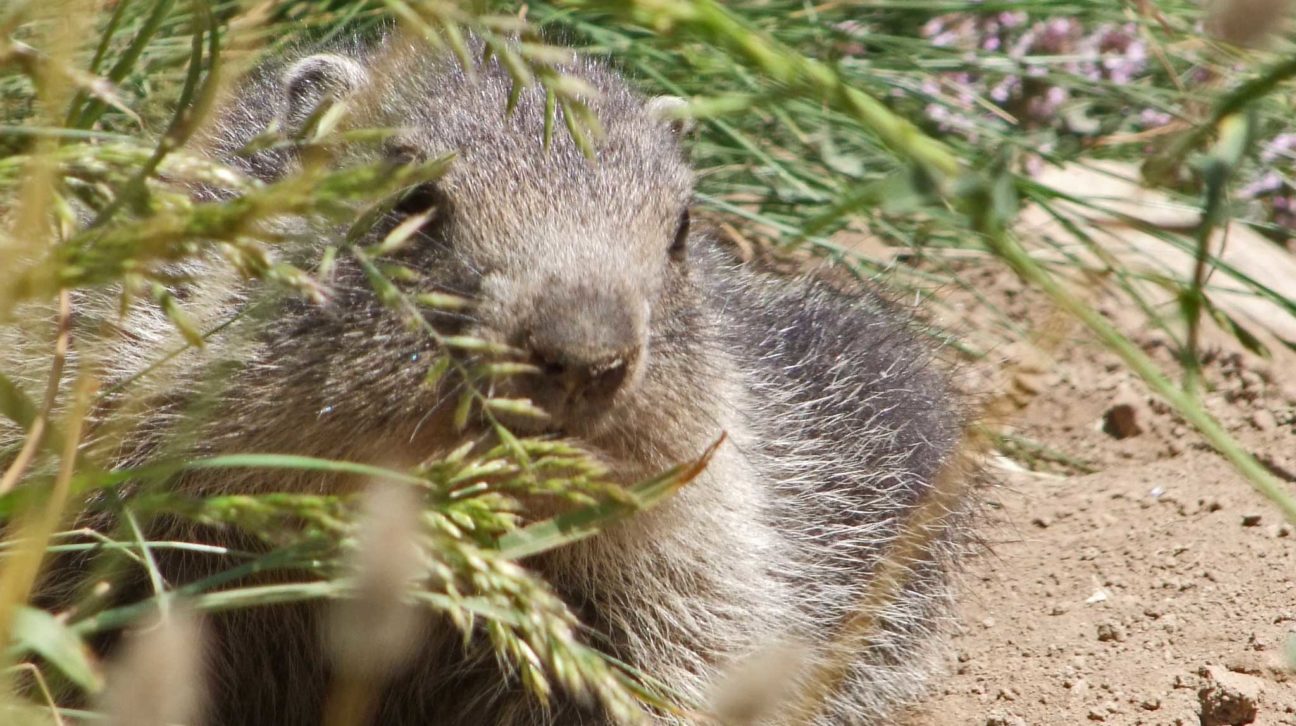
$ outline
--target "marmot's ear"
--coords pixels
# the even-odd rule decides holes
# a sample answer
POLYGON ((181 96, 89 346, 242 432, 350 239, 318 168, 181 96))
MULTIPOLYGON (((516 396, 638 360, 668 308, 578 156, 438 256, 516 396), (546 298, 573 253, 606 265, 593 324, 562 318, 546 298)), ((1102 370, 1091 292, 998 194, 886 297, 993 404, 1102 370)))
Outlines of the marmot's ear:
POLYGON ((686 135, 694 129, 694 121, 690 118, 679 115, 687 106, 687 101, 677 96, 662 95, 653 98, 648 101, 645 108, 650 117, 667 122, 674 133, 681 136, 686 135))
POLYGON ((354 60, 337 54, 315 54, 299 60, 287 69, 283 76, 287 105, 287 119, 292 127, 301 124, 323 101, 338 99, 356 90, 367 81, 368 75, 365 69, 354 60))

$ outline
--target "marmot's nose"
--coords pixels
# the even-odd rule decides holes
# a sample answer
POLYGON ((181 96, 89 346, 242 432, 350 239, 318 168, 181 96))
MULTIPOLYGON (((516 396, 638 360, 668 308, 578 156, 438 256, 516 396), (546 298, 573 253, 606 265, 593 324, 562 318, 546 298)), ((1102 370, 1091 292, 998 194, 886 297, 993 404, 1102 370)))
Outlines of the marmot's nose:
POLYGON ((592 351, 586 350, 576 353, 570 351, 556 350, 532 342, 532 355, 548 385, 556 387, 568 401, 582 398, 591 402, 601 402, 610 399, 624 383, 638 356, 637 347, 618 350, 592 351))
POLYGON ((641 356, 645 321, 641 310, 634 306, 629 295, 583 285, 556 285, 549 288, 540 300, 534 301, 520 342, 542 374, 536 382, 544 390, 541 397, 551 406, 557 403, 570 404, 581 402, 597 405, 608 401, 630 381, 641 356))

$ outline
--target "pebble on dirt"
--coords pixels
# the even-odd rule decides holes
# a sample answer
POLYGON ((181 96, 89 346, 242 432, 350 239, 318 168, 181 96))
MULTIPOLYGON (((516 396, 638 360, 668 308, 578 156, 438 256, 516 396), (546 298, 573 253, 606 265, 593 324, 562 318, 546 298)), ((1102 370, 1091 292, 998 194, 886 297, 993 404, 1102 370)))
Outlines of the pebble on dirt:
POLYGON ((1135 406, 1130 403, 1116 403, 1107 410, 1104 415, 1102 429, 1106 433, 1116 439, 1124 439, 1136 436, 1143 432, 1135 406))

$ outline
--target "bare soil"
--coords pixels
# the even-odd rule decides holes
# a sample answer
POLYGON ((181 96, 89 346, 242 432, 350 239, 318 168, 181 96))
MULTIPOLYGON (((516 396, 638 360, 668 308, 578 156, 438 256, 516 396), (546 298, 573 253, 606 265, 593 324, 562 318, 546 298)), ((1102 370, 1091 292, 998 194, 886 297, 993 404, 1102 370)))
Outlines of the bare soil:
MULTIPOLYGON (((1275 507, 1262 497, 1118 360, 1073 323, 1059 321, 1047 300, 988 263, 983 270, 969 269, 964 276, 1015 322, 1047 343, 993 343, 989 360, 968 370, 969 384, 980 390, 1011 391, 1020 408, 1006 428, 1050 449, 1036 456, 996 457, 989 465, 999 484, 987 492, 982 529, 987 546, 971 560, 960 586, 959 616, 945 675, 928 699, 903 719, 910 726, 1045 724, 1296 724, 1296 548, 1296 534, 1275 507)), ((1254 354, 1220 331, 1207 331, 1205 404, 1230 432, 1289 484, 1296 478, 1296 364, 1280 343, 1269 360, 1254 354)), ((1174 376, 1182 374, 1163 332, 1150 330, 1143 315, 1113 297, 1098 302, 1102 312, 1174 376)), ((944 296, 956 328, 985 330, 985 302, 957 289, 944 296)))

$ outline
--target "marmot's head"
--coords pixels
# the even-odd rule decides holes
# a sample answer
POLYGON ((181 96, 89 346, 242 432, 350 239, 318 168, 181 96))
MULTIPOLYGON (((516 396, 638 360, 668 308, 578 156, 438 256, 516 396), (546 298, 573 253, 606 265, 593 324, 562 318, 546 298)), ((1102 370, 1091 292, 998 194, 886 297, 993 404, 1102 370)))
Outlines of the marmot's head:
POLYGON ((546 96, 536 83, 523 89, 508 112, 512 80, 496 61, 481 63, 468 74, 452 58, 391 41, 370 55, 318 54, 297 61, 281 72, 280 121, 289 126, 308 118, 323 98, 343 98, 349 109, 348 126, 394 129, 380 152, 396 162, 417 162, 455 153, 450 169, 440 180, 410 190, 395 207, 393 218, 375 233, 380 234, 413 215, 430 214, 430 219, 401 253, 400 261, 423 276, 421 288, 469 297, 474 303, 467 315, 428 315, 451 334, 468 335, 514 347, 538 371, 495 381, 495 396, 529 398, 553 417, 547 422, 513 421, 521 429, 588 434, 620 406, 659 387, 688 374, 687 348, 699 322, 698 296, 690 279, 692 173, 679 143, 683 124, 668 118, 678 99, 638 97, 612 71, 583 60, 562 70, 591 87, 588 105, 602 126, 592 159, 584 155, 563 127, 562 112, 556 110, 549 144, 545 146, 546 96))

